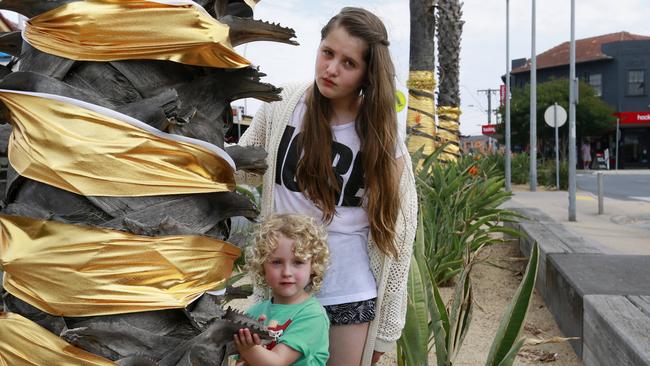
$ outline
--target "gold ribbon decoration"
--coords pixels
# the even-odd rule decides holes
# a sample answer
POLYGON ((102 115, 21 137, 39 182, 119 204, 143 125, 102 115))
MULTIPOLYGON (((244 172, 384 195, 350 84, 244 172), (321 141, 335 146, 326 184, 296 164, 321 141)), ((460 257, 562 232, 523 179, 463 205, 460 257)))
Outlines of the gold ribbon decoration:
POLYGON ((81 366, 115 366, 118 365, 106 359, 73 346, 32 321, 14 313, 0 312, 0 365, 5 366, 34 365, 81 366))
POLYGON ((121 231, 67 224, 18 216, 0 215, 0 266, 4 272, 4 288, 11 294, 49 314, 76 317, 138 312, 184 307, 206 291, 223 289, 232 271, 233 263, 239 256, 241 250, 229 243, 202 236, 173 236, 151 237, 139 236, 121 231))
POLYGON ((410 89, 421 90, 429 92, 433 91, 436 87, 436 83, 435 76, 433 71, 409 71, 409 78, 407 82, 407 88, 410 89))
POLYGON ((9 160, 18 173, 29 178, 75 193, 88 196, 143 196, 231 191, 235 188, 234 163, 225 151, 207 142, 162 132, 138 120, 106 108, 69 98, 49 94, 13 91, 0 89, 0 100, 9 110, 9 122, 14 126, 9 142, 9 160))
POLYGON ((459 137, 460 117, 461 111, 459 107, 445 106, 439 106, 438 109, 438 136, 437 136, 441 143, 447 143, 442 154, 440 155, 440 159, 444 161, 456 161, 460 155, 460 144, 459 137))
POLYGON ((108 61, 138 59, 166 60, 190 65, 225 68, 240 68, 250 65, 249 61, 235 52, 229 40, 229 27, 217 21, 200 6, 192 1, 186 0, 162 1, 134 0, 85 0, 66 4, 32 18, 27 23, 23 33, 23 39, 41 51, 68 59, 88 61, 108 61))
POLYGON ((436 85, 434 73, 430 71, 410 71, 407 86, 409 90, 409 95, 407 117, 407 126, 409 131, 408 146, 409 153, 413 153, 423 147, 424 154, 428 155, 434 152, 435 146, 436 127, 434 118, 435 114, 435 107, 434 92, 436 85))
POLYGON ((9 25, 6 22, 3 16, 0 19, 0 32, 4 32, 3 33, 7 32, 11 32, 13 31, 9 25))

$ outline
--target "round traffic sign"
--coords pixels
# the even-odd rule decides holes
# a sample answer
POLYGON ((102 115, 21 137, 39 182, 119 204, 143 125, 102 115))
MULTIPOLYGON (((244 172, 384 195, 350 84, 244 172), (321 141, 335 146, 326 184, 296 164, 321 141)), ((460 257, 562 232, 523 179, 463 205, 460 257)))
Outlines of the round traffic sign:
POLYGON ((554 118, 557 115, 557 127, 560 127, 566 122, 567 116, 566 110, 560 105, 551 105, 545 110, 544 117, 546 123, 551 127, 555 127, 554 118), (557 109, 554 113, 554 107, 557 107, 557 109))
POLYGON ((406 99, 404 93, 398 90, 396 90, 395 94, 396 106, 396 110, 397 112, 401 112, 404 108, 406 105, 406 99))

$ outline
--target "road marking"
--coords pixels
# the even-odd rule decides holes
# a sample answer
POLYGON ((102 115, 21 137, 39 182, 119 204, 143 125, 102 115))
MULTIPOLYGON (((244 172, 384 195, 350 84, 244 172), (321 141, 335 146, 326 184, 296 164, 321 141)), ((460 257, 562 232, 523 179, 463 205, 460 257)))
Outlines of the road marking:
POLYGON ((650 202, 650 196, 631 196, 630 198, 637 200, 645 201, 650 202))
POLYGON ((578 200, 587 201, 591 201, 596 200, 593 197, 585 195, 576 195, 576 199, 578 200))

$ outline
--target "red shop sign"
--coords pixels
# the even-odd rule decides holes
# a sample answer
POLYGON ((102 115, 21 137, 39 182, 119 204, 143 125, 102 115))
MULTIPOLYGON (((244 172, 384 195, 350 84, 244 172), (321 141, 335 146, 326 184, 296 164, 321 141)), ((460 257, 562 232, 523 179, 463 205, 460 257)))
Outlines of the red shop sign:
POLYGON ((487 125, 482 125, 482 134, 485 135, 491 135, 496 133, 496 125, 494 124, 491 124, 487 125))
POLYGON ((645 112, 619 112, 614 114, 620 119, 620 124, 650 124, 650 111, 645 112))

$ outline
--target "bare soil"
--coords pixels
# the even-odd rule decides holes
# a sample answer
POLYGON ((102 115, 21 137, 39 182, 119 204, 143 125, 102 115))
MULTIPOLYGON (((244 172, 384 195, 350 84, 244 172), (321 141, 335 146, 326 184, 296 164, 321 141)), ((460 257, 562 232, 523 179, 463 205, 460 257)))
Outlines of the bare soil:
MULTIPOLYGON (((475 266, 471 275, 475 299, 475 305, 470 327, 454 365, 459 366, 473 366, 484 365, 501 318, 521 281, 527 261, 521 254, 515 244, 497 244, 484 249, 480 258, 486 259, 475 266)), ((582 364, 568 342, 563 342, 522 348, 516 360, 515 365, 575 366, 582 364)), ((540 295, 535 290, 526 320, 522 336, 537 339, 549 339, 553 337, 564 337, 540 295)), ((395 354, 386 354, 378 365, 396 365, 395 354)), ((442 288, 442 297, 451 298, 454 288, 442 288)), ((429 365, 436 365, 435 353, 433 350, 429 356, 429 365)))

